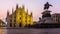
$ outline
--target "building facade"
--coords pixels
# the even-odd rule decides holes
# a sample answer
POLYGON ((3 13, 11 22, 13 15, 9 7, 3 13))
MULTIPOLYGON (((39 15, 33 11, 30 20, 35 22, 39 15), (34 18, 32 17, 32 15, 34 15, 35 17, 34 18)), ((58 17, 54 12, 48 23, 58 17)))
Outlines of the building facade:
POLYGON ((12 14, 9 14, 9 11, 7 11, 7 18, 6 16, 7 26, 10 27, 22 27, 20 26, 24 27, 26 25, 33 25, 33 20, 32 11, 31 14, 28 14, 28 9, 26 12, 25 9, 24 4, 22 7, 18 7, 18 3, 16 6, 16 10, 14 12, 12 8, 12 14))
POLYGON ((60 13, 54 13, 56 14, 52 14, 52 17, 53 21, 60 23, 60 13))

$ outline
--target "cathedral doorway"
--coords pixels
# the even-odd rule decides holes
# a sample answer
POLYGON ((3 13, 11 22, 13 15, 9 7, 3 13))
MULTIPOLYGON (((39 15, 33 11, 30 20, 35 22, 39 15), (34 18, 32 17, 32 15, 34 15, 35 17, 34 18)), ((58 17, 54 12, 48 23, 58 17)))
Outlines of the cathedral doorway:
POLYGON ((22 23, 19 23, 19 27, 22 27, 22 23))

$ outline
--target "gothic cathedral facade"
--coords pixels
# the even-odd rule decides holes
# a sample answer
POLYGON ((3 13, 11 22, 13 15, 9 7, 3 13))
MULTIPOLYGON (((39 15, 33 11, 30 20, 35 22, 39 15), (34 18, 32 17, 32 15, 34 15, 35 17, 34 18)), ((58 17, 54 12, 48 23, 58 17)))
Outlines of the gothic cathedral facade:
POLYGON ((26 11, 25 12, 25 8, 23 4, 22 7, 18 7, 18 3, 16 6, 16 10, 14 12, 12 8, 12 14, 9 14, 9 11, 7 11, 7 18, 6 16, 7 27, 21 27, 22 26, 23 27, 27 25, 33 25, 33 16, 31 11, 31 14, 28 14, 28 10, 26 11))

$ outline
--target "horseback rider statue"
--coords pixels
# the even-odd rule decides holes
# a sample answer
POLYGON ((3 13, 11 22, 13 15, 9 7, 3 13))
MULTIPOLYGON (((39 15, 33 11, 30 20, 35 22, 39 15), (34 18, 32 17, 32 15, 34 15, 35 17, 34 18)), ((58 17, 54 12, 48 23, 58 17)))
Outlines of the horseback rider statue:
POLYGON ((47 2, 44 6, 44 10, 47 9, 48 10, 50 5, 51 7, 52 5, 47 2))

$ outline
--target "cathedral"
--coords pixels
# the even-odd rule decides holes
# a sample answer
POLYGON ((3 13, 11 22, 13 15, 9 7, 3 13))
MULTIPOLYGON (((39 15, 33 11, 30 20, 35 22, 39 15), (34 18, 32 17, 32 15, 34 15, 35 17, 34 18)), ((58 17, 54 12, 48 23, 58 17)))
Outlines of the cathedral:
POLYGON ((9 14, 9 11, 7 11, 7 18, 6 16, 7 27, 25 27, 27 25, 28 26, 29 25, 33 25, 33 16, 31 11, 31 14, 28 14, 28 10, 26 11, 25 12, 25 8, 23 4, 22 7, 18 7, 18 3, 16 6, 16 8, 14 12, 12 7, 12 14, 9 14))

